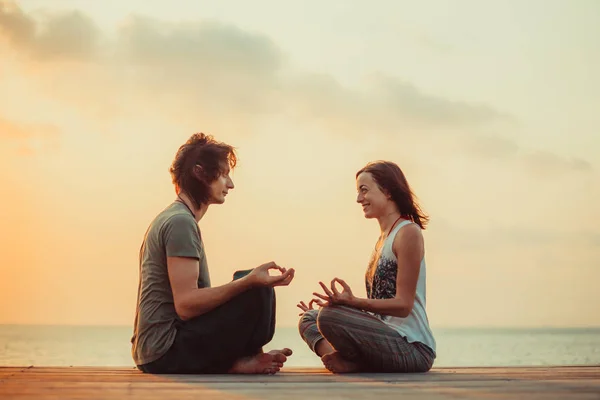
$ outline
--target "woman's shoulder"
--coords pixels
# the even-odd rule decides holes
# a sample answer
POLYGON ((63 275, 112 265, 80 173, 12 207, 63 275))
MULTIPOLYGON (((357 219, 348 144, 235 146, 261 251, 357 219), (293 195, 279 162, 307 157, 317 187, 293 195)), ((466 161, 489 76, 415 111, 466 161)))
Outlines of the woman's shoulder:
POLYGON ((394 238, 392 246, 395 252, 404 250, 408 248, 414 249, 415 248, 423 248, 423 236, 421 227, 416 223, 410 221, 410 223, 406 223, 399 229, 394 238))
POLYGON ((407 219, 399 223, 399 228, 394 238, 402 237, 406 238, 417 237, 422 237, 422 229, 417 223, 407 219))

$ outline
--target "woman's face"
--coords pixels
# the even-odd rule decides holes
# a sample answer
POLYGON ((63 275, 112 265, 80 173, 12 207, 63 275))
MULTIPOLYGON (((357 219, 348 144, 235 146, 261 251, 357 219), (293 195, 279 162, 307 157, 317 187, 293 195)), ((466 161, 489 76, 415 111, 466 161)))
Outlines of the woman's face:
POLYGON ((389 202, 391 201, 387 195, 382 191, 374 180, 371 174, 367 172, 363 172, 358 177, 356 183, 358 192, 356 201, 361 204, 365 218, 377 218, 385 214, 386 209, 389 207, 389 202))

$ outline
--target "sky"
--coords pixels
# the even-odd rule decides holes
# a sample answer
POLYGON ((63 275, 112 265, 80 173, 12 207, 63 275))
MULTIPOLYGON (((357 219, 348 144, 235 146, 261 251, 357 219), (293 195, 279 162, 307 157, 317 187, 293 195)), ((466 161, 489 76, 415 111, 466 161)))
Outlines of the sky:
POLYGON ((213 285, 228 283, 234 271, 272 261, 297 271, 292 286, 277 289, 278 326, 295 326, 298 316, 297 301, 310 299, 320 280, 346 279, 356 295, 365 297, 364 274, 380 230, 376 221, 365 219, 356 201, 355 172, 370 160, 385 159, 399 163, 431 221, 424 233, 427 265, 427 310, 432 327, 567 327, 600 326, 600 226, 600 46, 600 2, 480 0, 279 2, 274 0, 179 1, 0 0, 0 320, 0 324, 133 324, 137 286, 139 246, 149 222, 175 198, 168 169, 178 147, 194 132, 206 132, 236 147, 240 161, 232 177, 236 185, 224 205, 212 206, 200 223, 213 285))

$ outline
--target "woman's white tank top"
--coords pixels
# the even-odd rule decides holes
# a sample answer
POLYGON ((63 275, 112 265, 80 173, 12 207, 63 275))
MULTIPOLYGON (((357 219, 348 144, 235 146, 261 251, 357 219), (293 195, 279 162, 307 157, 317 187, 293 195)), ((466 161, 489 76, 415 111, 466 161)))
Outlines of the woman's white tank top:
MULTIPOLYGON (((426 311, 426 267, 425 256, 421 261, 413 308, 406 318, 384 315, 374 314, 386 324, 398 332, 410 342, 419 342, 425 344, 436 353, 436 342, 431 331, 426 311)), ((375 253, 376 268, 373 272, 371 266, 367 271, 366 280, 367 297, 374 299, 385 299, 395 297, 396 291, 397 265, 397 259, 393 252, 392 247, 395 238, 400 229, 414 222, 406 220, 398 224, 387 237, 378 256, 375 253)))

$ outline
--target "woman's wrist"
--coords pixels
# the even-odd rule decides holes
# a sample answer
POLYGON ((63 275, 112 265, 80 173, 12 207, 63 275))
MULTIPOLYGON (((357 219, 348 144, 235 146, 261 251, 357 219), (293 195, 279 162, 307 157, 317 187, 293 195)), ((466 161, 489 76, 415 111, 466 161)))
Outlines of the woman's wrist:
POLYGON ((346 305, 355 308, 361 308, 360 306, 361 300, 360 298, 352 296, 354 297, 350 298, 346 305))

